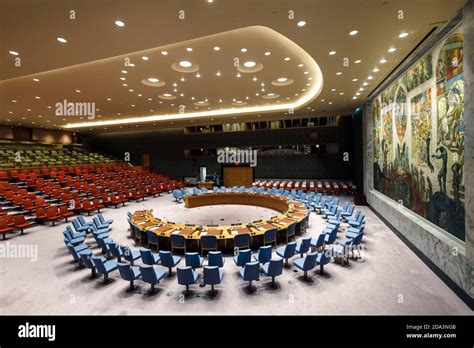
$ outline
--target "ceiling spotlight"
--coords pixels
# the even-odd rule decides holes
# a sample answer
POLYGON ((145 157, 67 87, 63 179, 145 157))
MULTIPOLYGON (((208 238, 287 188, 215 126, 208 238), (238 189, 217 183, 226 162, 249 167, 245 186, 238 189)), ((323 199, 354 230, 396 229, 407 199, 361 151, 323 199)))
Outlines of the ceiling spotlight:
POLYGON ((177 83, 173 83, 173 87, 177 87, 177 83))
POLYGON ((357 64, 361 63, 361 60, 359 59, 357 60, 355 60, 354 63, 357 64))
POLYGON ((120 71, 125 74, 127 74, 127 71, 125 70, 120 71))
POLYGON ((331 51, 330 50, 329 55, 335 55, 336 53, 336 51, 331 51))
POLYGON ((247 52, 247 49, 246 48, 242 48, 241 51, 243 53, 247 52))
POLYGON ((396 48, 392 47, 388 49, 388 52, 391 53, 396 51, 396 48))
POLYGON ((330 90, 333 92, 337 90, 334 88, 330 90))
POLYGON ((40 97, 39 96, 35 96, 35 99, 40 99, 40 97))
POLYGON ((212 49, 214 49, 214 51, 220 51, 220 47, 218 46, 216 46, 212 49))
POLYGON ((220 71, 217 71, 216 74, 216 76, 221 76, 221 75, 220 71))
POLYGON ((373 69, 373 72, 379 72, 379 69, 377 67, 373 69))
POLYGON ((358 34, 358 31, 356 30, 352 30, 349 34, 350 36, 354 36, 358 34))
POLYGON ((184 79, 186 78, 182 77, 181 76, 180 81, 184 82, 186 80, 184 79))
POLYGON ((246 61, 248 62, 244 62, 244 66, 248 68, 252 68, 256 66, 256 62, 252 61, 246 61))
POLYGON ((302 27, 306 25, 306 22, 304 21, 299 21, 297 24, 297 26, 302 27))
POLYGON ((283 78, 278 78, 277 81, 280 82, 285 82, 289 79, 285 77, 281 77, 283 78))
POLYGON ((124 77, 120 77, 120 81, 121 80, 123 81, 127 79, 124 77))
POLYGON ((382 64, 386 63, 388 61, 384 58, 382 58, 379 62, 382 64))
POLYGON ((201 76, 198 72, 196 75, 197 78, 200 78, 201 76))
POLYGON ((355 96, 351 99, 357 99, 357 97, 355 96))
POLYGON ((20 54, 18 52, 14 51, 10 51, 8 52, 12 55, 18 56, 20 54))
POLYGON ((193 50, 193 49, 189 47, 185 49, 187 50, 185 51, 192 52, 193 50))
POLYGON ((66 43, 68 41, 66 39, 59 37, 58 36, 57 40, 62 43, 66 43))
POLYGON ((161 54, 166 56, 167 54, 168 56, 168 52, 166 51, 161 51, 161 54))
POLYGON ((303 64, 298 64, 298 68, 299 66, 300 68, 304 66, 303 64))
POLYGON ((368 80, 372 80, 373 78, 370 74, 368 77, 368 80))
POLYGON ((121 84, 126 87, 129 85, 125 83, 121 84))
POLYGON ((75 91, 76 93, 80 93, 81 91, 77 89, 75 91))
POLYGON ((115 23, 116 26, 120 27, 124 27, 125 25, 125 23, 124 22, 120 20, 116 20, 115 23))
POLYGON ((288 61, 292 58, 288 57, 285 57, 284 60, 286 61, 288 61))
POLYGON ((343 73, 341 72, 337 72, 336 75, 341 75, 343 73))
POLYGON ((160 81, 159 80, 158 78, 151 77, 147 79, 148 81, 152 83, 156 83, 160 81))
POLYGON ((271 52, 267 51, 266 53, 265 51, 265 56, 270 56, 271 54, 271 52))
POLYGON ((355 78, 351 80, 354 82, 359 81, 357 80, 359 79, 355 78))
POLYGON ((307 71, 304 72, 305 75, 310 73, 307 71))
POLYGON ((111 101, 112 99, 111 98, 107 98, 107 101, 111 101))
POLYGON ((38 82, 39 82, 39 79, 37 78, 33 78, 33 81, 38 82))
POLYGON ((365 82, 364 81, 363 86, 367 86, 368 84, 369 83, 365 82))
POLYGON ((344 95, 344 92, 340 92, 339 95, 344 95))
POLYGON ((179 64, 181 67, 188 68, 192 66, 192 63, 188 61, 180 61, 179 64))
POLYGON ((172 95, 168 93, 164 93, 163 96, 167 97, 171 97, 172 95))
POLYGON ((147 61, 150 59, 146 56, 142 56, 142 60, 147 61))
POLYGON ((237 73, 236 77, 239 78, 241 77, 241 74, 239 73, 237 73))
POLYGON ((408 36, 410 34, 407 32, 404 32, 400 33, 398 37, 400 38, 404 38, 408 36))

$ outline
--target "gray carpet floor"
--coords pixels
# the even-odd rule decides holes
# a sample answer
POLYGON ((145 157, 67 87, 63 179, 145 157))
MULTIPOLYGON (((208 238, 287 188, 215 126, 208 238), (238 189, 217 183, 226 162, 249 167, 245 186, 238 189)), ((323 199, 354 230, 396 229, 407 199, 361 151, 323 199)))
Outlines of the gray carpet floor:
MULTIPOLYGON (((250 289, 241 278, 233 261, 228 256, 224 269, 224 278, 215 295, 211 296, 209 287, 192 286, 190 295, 184 296, 184 287, 177 284, 176 273, 161 282, 153 296, 148 293, 149 285, 138 279, 136 291, 129 291, 129 283, 120 278, 118 271, 112 273, 107 284, 102 284, 102 278, 91 279, 89 269, 77 269, 63 242, 64 222, 56 226, 36 226, 26 231, 25 235, 12 236, 6 241, 0 241, 0 245, 14 247, 21 245, 38 249, 37 259, 22 257, 0 257, 0 314, 7 315, 30 314, 154 314, 177 315, 189 314, 260 315, 335 315, 339 314, 370 315, 384 315, 399 314, 416 315, 429 314, 442 315, 473 314, 467 305, 424 264, 405 244, 366 207, 358 207, 367 215, 362 258, 356 261, 351 259, 349 266, 344 267, 334 262, 325 267, 326 275, 321 275, 315 270, 310 272, 310 281, 304 281, 302 273, 290 265, 277 280, 277 288, 272 287, 270 278, 263 276, 250 289)), ((110 235, 115 241, 135 247, 129 236, 126 212, 151 207, 157 217, 163 217, 178 223, 223 224, 266 218, 276 214, 272 210, 256 207, 229 205, 204 207, 188 209, 172 201, 171 195, 166 194, 161 197, 151 198, 139 203, 128 203, 125 207, 104 209, 104 217, 114 219, 110 235)), ((324 221, 321 216, 311 213, 307 235, 316 236, 321 232, 324 221)), ((86 242, 92 245, 94 254, 99 254, 100 250, 91 236, 86 242)), ((337 239, 345 238, 342 231, 337 239)))

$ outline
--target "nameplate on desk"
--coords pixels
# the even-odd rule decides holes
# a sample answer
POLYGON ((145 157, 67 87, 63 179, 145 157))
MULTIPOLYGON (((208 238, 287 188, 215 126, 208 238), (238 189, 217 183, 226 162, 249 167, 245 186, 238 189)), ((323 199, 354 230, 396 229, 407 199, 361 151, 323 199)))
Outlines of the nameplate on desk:
POLYGON ((266 229, 262 227, 258 227, 259 230, 263 231, 267 230, 266 229))
POLYGON ((201 234, 199 235, 203 236, 207 235, 207 232, 201 232, 201 234))
POLYGON ((181 230, 177 230, 173 232, 171 234, 175 235, 173 234, 178 234, 182 231, 181 230))
POLYGON ((237 231, 233 230, 229 231, 234 235, 237 235, 239 233, 237 231))

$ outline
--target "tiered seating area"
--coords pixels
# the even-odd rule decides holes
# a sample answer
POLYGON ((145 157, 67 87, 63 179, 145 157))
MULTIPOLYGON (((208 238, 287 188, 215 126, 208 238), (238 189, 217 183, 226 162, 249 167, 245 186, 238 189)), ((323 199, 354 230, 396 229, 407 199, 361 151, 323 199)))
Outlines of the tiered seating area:
POLYGON ((183 187, 183 183, 155 173, 138 168, 134 168, 127 164, 113 165, 95 165, 15 170, 0 172, 0 232, 5 240, 7 234, 16 230, 21 232, 37 223, 53 223, 63 220, 67 221, 68 217, 85 213, 89 215, 108 207, 124 205, 131 200, 142 200, 149 196, 155 196, 164 191, 171 191, 177 188, 183 187))
POLYGON ((119 162, 117 160, 109 156, 87 151, 77 146, 61 146, 55 145, 33 144, 29 142, 22 142, 2 141, 0 144, 0 169, 13 168, 20 168, 49 167, 69 165, 100 164, 107 164, 119 162))
POLYGON ((267 180, 258 180, 252 184, 256 187, 263 187, 267 189, 273 188, 287 190, 293 190, 291 189, 301 190, 304 192, 317 192, 332 195, 330 194, 339 195, 352 195, 357 192, 357 187, 351 181, 331 180, 316 181, 306 180, 267 180))

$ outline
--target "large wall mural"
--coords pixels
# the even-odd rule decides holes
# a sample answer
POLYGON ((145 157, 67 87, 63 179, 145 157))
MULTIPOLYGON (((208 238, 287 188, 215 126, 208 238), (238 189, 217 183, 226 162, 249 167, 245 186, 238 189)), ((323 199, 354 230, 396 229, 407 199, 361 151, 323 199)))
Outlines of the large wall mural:
POLYGON ((464 174, 464 92, 463 67, 463 35, 459 27, 422 58, 399 79, 374 99, 372 108, 373 130, 374 188, 460 239, 465 241, 464 174))

